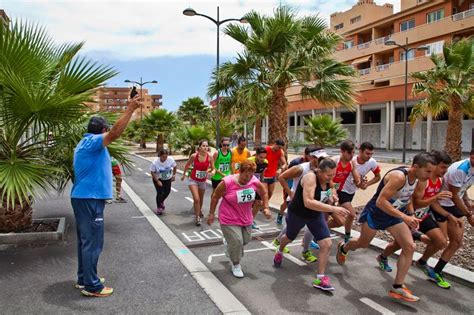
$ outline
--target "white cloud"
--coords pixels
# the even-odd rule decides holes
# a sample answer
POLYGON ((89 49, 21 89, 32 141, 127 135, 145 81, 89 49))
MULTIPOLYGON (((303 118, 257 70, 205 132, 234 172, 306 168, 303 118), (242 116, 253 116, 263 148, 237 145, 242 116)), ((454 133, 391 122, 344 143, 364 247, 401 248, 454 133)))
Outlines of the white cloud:
MULTIPOLYGON (((249 11, 254 10, 264 14, 271 14, 273 10, 280 2, 275 0, 252 0, 204 1, 200 0, 148 1, 91 1, 87 0, 77 1, 64 0, 60 1, 37 0, 33 1, 14 0, 4 0, 2 6, 10 17, 24 19, 37 22, 45 26, 56 42, 86 41, 85 51, 106 54, 109 58, 130 59, 170 55, 175 56, 179 55, 216 54, 216 26, 205 18, 196 16, 192 17, 184 16, 181 11, 190 6, 200 13, 216 18, 216 6, 220 5, 220 19, 239 18, 249 11)), ((292 0, 290 1, 281 1, 299 9, 301 15, 318 13, 327 20, 331 12, 348 10, 357 0, 292 0)), ((221 55, 231 55, 240 49, 239 44, 225 36, 221 36, 221 55)), ((386 2, 395 4, 395 11, 399 11, 399 1, 393 0, 379 1, 379 5, 386 2)))

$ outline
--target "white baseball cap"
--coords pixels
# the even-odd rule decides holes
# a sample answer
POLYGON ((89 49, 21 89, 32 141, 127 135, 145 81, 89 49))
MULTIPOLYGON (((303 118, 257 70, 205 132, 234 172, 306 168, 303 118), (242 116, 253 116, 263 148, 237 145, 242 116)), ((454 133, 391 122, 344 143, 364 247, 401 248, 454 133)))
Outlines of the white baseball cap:
POLYGON ((325 150, 324 149, 320 149, 320 150, 313 151, 308 155, 319 158, 323 157, 327 157, 329 156, 325 150))

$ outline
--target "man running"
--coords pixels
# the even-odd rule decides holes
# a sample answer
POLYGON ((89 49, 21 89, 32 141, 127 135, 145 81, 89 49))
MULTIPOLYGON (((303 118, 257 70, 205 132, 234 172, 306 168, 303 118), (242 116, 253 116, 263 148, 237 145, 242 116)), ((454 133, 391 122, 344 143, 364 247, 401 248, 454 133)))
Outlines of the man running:
POLYGON ((329 277, 325 275, 331 245, 330 232, 325 219, 324 212, 337 213, 342 216, 347 215, 349 211, 344 208, 333 206, 332 190, 330 186, 330 182, 335 175, 336 162, 328 158, 321 159, 317 170, 308 172, 298 184, 294 197, 289 205, 288 212, 286 219, 287 225, 287 232, 281 239, 280 245, 275 254, 274 259, 274 267, 280 267, 283 259, 283 251, 286 246, 295 239, 301 229, 306 225, 313 235, 320 247, 318 269, 316 278, 313 282, 313 287, 326 291, 333 291, 334 287, 330 283, 329 277))
MULTIPOLYGON (((428 244, 423 255, 415 264, 433 281, 439 286, 443 288, 448 288, 449 284, 440 277, 436 275, 432 268, 428 266, 427 262, 430 257, 440 250, 444 249, 447 244, 446 233, 446 223, 443 223, 444 227, 443 230, 433 217, 433 212, 454 221, 457 225, 461 225, 463 221, 453 216, 450 216, 448 212, 441 207, 438 201, 442 199, 449 199, 453 195, 447 191, 441 191, 442 183, 442 178, 446 173, 452 161, 449 155, 443 151, 435 150, 430 153, 434 158, 437 164, 431 177, 426 181, 419 181, 412 198, 416 217, 421 220, 418 231, 413 231, 414 240, 419 240, 428 244), (421 233, 425 234, 428 239, 428 243, 422 239, 421 233)), ((385 249, 383 253, 376 257, 381 269, 390 272, 392 269, 388 263, 387 257, 401 248, 396 242, 391 242, 385 249)))
POLYGON ((211 179, 213 190, 214 192, 220 181, 221 183, 222 178, 231 174, 231 153, 229 148, 230 144, 230 139, 224 136, 221 140, 220 148, 214 152, 213 156, 215 168, 215 175, 211 179))
POLYGON ((240 163, 247 160, 251 155, 249 150, 247 149, 246 144, 246 139, 243 135, 238 138, 238 143, 236 147, 234 147, 231 151, 231 173, 234 174, 239 173, 240 163))
MULTIPOLYGON (((350 215, 344 218, 336 214, 332 214, 328 221, 328 227, 333 228, 345 225, 351 227, 356 214, 355 215, 355 210, 350 203, 351 199, 349 195, 341 193, 348 181, 349 176, 352 175, 352 181, 357 187, 360 182, 360 177, 356 169, 353 159, 355 150, 355 146, 353 142, 349 140, 343 140, 340 145, 340 155, 332 159, 337 163, 336 174, 333 180, 336 187, 340 205, 344 207, 351 212, 350 215), (343 198, 341 200, 340 194, 343 198)), ((348 232, 346 227, 346 236, 348 232)), ((349 237, 350 235, 350 228, 349 230, 349 237)))
MULTIPOLYGON (((381 170, 376 161, 372 156, 374 148, 370 142, 363 142, 359 148, 359 154, 352 159, 352 162, 360 178, 359 186, 356 186, 353 175, 351 172, 338 194, 339 200, 339 204, 350 211, 350 215, 348 215, 345 221, 345 233, 344 240, 346 243, 350 239, 352 226, 356 212, 352 204, 353 199, 357 188, 364 190, 368 187, 379 182, 381 178, 380 174, 381 170), (369 172, 373 172, 374 177, 368 181, 366 177, 369 172)), ((340 163, 342 160, 342 154, 341 156, 340 163)))
POLYGON ((286 170, 287 164, 284 153, 283 149, 285 145, 284 141, 278 138, 272 146, 266 146, 268 164, 267 168, 264 173, 263 181, 267 189, 269 200, 271 199, 275 186, 276 181, 278 177, 282 171, 286 170))
POLYGON ((415 246, 410 229, 417 229, 419 220, 407 211, 407 206, 410 202, 418 181, 424 181, 430 178, 436 163, 431 155, 427 153, 420 153, 415 156, 411 167, 398 167, 389 171, 380 183, 375 194, 366 206, 359 219, 362 224, 360 237, 352 239, 347 243, 340 241, 338 245, 336 257, 337 261, 340 265, 344 264, 349 251, 361 248, 368 248, 377 231, 386 229, 394 238, 402 249, 397 265, 397 273, 392 287, 388 293, 391 297, 411 302, 415 302, 419 300, 404 284, 406 275, 412 262, 415 246))

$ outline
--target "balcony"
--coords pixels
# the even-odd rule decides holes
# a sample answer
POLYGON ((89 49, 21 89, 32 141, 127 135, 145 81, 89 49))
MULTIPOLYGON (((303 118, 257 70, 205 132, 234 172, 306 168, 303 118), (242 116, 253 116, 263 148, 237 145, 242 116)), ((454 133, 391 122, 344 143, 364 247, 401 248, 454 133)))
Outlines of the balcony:
POLYGON ((390 38, 390 36, 386 36, 384 37, 376 38, 375 40, 375 44, 378 45, 385 43, 385 41, 389 40, 390 38))
POLYGON ((358 70, 360 75, 362 76, 365 75, 369 74, 371 70, 371 68, 366 68, 358 70))
POLYGON ((474 16, 474 9, 472 9, 458 13, 454 15, 452 15, 452 19, 453 21, 457 21, 465 19, 469 17, 470 17, 474 16))
POLYGON ((370 43, 372 42, 369 42, 371 41, 367 42, 357 45, 357 49, 361 50, 362 49, 366 49, 370 47, 370 43))
POLYGON ((384 64, 376 66, 376 71, 381 72, 379 71, 384 71, 388 69, 389 69, 389 68, 391 64, 392 63, 387 63, 389 64, 384 64))

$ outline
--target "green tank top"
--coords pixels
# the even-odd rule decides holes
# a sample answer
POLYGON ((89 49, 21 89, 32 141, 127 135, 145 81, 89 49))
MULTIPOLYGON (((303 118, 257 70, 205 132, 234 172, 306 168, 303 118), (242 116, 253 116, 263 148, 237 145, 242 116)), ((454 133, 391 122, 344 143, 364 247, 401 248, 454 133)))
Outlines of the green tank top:
MULTIPOLYGON (((215 162, 215 168, 220 171, 226 175, 230 175, 231 169, 230 170, 231 158, 231 153, 232 152, 228 151, 227 155, 223 155, 221 149, 218 149, 218 155, 215 162)), ((216 172, 216 174, 211 178, 214 180, 220 180, 224 177, 222 175, 216 172)))

